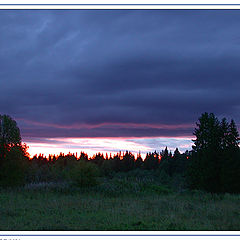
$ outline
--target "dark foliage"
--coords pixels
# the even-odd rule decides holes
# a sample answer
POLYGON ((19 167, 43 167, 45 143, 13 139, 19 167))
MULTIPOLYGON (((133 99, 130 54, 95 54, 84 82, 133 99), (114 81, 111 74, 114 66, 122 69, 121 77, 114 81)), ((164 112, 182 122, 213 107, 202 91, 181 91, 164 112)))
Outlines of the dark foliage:
POLYGON ((27 161, 29 156, 27 152, 28 147, 24 144, 22 144, 21 139, 20 131, 18 127, 16 122, 10 116, 6 115, 0 115, 0 186, 14 186, 23 185, 25 181, 25 174, 27 166, 27 161))
POLYGON ((6 155, 1 165, 0 174, 0 185, 3 186, 7 186, 11 187, 24 185, 26 178, 25 180, 25 176, 27 169, 27 157, 23 155, 22 149, 18 146, 13 146, 6 154, 6 155))
POLYGON ((101 152, 89 158, 86 153, 81 152, 79 157, 75 154, 68 154, 50 155, 47 157, 41 154, 32 158, 29 158, 26 145, 21 143, 21 138, 19 129, 15 121, 5 115, 1 116, 0 143, 0 184, 3 186, 11 186, 22 185, 27 181, 28 183, 51 182, 70 182, 74 185, 80 187, 89 187, 97 184, 99 176, 110 178, 114 178, 115 174, 142 174, 145 176, 147 171, 154 178, 164 184, 172 184, 180 187, 185 186, 185 176, 187 179, 188 187, 192 189, 196 189, 219 193, 227 192, 232 193, 240 193, 240 187, 239 181, 240 175, 240 160, 239 135, 234 121, 227 122, 225 118, 220 121, 212 114, 204 113, 200 118, 194 133, 196 137, 192 151, 187 151, 181 154, 177 147, 173 154, 166 148, 160 152, 147 153, 144 161, 139 153, 135 159, 134 154, 128 151, 118 153, 113 156, 104 156, 101 152))
POLYGON ((225 118, 220 121, 215 117, 213 113, 204 113, 199 119, 197 123, 197 127, 194 132, 196 139, 194 142, 191 164, 188 173, 188 178, 189 186, 194 189, 200 189, 212 192, 226 192, 235 193, 240 192, 240 186, 239 182, 240 174, 240 164, 238 131, 233 120, 229 123, 227 122, 225 118))
POLYGON ((149 170, 153 169, 157 169, 159 164, 160 158, 159 160, 159 155, 156 151, 153 153, 147 153, 146 157, 144 161, 143 168, 149 170))

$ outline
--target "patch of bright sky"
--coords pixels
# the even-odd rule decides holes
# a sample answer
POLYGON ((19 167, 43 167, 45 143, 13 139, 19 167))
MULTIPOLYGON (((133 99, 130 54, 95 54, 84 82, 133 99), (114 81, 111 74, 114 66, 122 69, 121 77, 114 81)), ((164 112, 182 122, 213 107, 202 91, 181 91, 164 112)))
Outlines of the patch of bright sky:
POLYGON ((120 151, 125 152, 126 150, 130 151, 135 154, 141 152, 143 158, 147 152, 151 152, 156 151, 160 152, 162 150, 167 146, 169 150, 174 151, 177 146, 181 153, 187 150, 191 150, 192 142, 191 137, 179 138, 173 138, 161 137, 159 138, 62 138, 46 139, 42 139, 41 142, 33 139, 33 141, 27 141, 26 143, 29 147, 29 152, 32 157, 36 154, 43 154, 47 156, 50 154, 58 154, 61 152, 65 154, 72 153, 76 153, 80 154, 81 150, 91 156, 99 152, 105 153, 110 153, 114 154, 120 151))

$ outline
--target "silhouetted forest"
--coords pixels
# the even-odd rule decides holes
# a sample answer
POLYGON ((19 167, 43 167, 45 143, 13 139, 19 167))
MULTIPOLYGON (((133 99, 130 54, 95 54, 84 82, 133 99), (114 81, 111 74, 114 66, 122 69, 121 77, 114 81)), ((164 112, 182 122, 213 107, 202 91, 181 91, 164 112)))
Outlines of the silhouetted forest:
POLYGON ((177 147, 173 153, 166 148, 160 152, 156 151, 147 153, 144 159, 139 153, 136 158, 130 151, 120 152, 114 155, 98 153, 91 157, 82 151, 79 155, 70 153, 66 155, 62 154, 45 156, 41 154, 30 159, 27 149, 27 146, 21 142, 20 131, 15 121, 10 117, 6 115, 0 116, 0 182, 1 186, 13 186, 39 182, 56 182, 67 181, 79 187, 88 187, 96 185, 101 181, 101 177, 111 178, 117 173, 146 172, 146 171, 164 176, 170 179, 180 175, 184 181, 184 187, 191 189, 198 189, 210 192, 222 193, 226 192, 233 193, 240 193, 240 159, 239 136, 235 123, 232 119, 229 123, 224 117, 221 121, 212 113, 204 113, 198 120, 196 127, 193 133, 195 137, 191 151, 180 153, 177 147))

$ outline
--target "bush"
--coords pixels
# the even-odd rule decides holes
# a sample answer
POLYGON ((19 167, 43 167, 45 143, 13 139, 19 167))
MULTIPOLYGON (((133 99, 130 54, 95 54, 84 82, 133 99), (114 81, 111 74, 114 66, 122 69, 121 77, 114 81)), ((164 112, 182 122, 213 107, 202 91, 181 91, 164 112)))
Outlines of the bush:
POLYGON ((158 194, 169 194, 174 192, 168 187, 163 185, 149 185, 147 186, 146 187, 146 191, 154 192, 158 194))
POLYGON ((113 163, 111 160, 104 160, 104 161, 101 166, 101 169, 102 175, 109 177, 113 177, 114 173, 113 166, 114 168, 113 163))
POLYGON ((40 165, 35 162, 29 162, 29 165, 26 178, 28 183, 32 183, 49 182, 59 182, 59 181, 61 177, 61 172, 58 168, 53 165, 47 164, 40 165))
POLYGON ((98 184, 98 178, 100 174, 98 167, 95 164, 87 162, 80 161, 82 162, 77 162, 70 168, 64 170, 65 172, 65 176, 67 180, 71 181, 72 184, 79 187, 87 187, 94 186, 98 184))
POLYGON ((12 147, 10 151, 7 154, 4 160, 1 164, 0 173, 0 185, 4 187, 9 187, 20 186, 25 184, 25 176, 27 168, 27 159, 23 154, 23 153, 19 147, 12 147))

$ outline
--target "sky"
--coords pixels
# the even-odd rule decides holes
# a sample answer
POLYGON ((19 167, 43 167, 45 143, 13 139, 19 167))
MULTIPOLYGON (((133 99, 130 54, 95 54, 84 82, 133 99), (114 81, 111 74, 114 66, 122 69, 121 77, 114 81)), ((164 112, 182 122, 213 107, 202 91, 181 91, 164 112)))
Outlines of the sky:
POLYGON ((78 152, 83 150, 91 154, 98 152, 114 152, 127 150, 144 153, 155 150, 159 151, 167 146, 173 151, 177 146, 180 151, 191 150, 195 123, 203 112, 212 112, 220 118, 234 119, 238 127, 240 122, 240 27, 240 10, 0 10, 0 114, 8 114, 17 121, 23 141, 29 145, 29 154, 41 153, 78 152))

